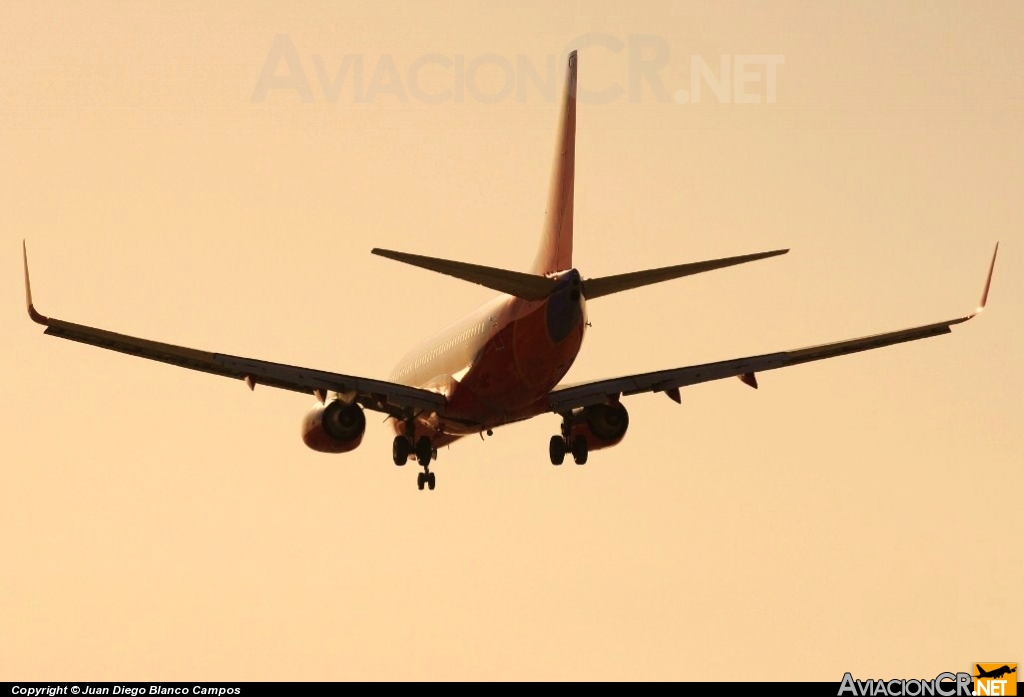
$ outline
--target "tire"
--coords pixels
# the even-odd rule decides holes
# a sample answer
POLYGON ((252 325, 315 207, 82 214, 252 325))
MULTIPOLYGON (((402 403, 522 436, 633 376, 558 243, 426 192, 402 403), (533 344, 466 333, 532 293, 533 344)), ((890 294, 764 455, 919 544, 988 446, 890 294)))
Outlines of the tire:
POLYGON ((425 436, 423 436, 417 441, 416 448, 417 461, 421 466, 425 466, 430 463, 433 452, 433 447, 429 438, 425 436))
POLYGON ((403 436, 396 436, 393 442, 393 461, 396 466, 404 466, 407 462, 410 450, 410 444, 408 439, 403 436))
POLYGON ((426 483, 426 477, 424 472, 420 472, 417 476, 417 485, 418 489, 422 491, 426 483))
POLYGON ((551 437, 549 444, 549 453, 551 464, 556 466, 561 465, 564 461, 566 450, 566 444, 564 439, 561 436, 555 435, 551 437))
POLYGON ((576 465, 585 465, 588 459, 588 448, 586 438, 582 435, 577 435, 573 441, 572 448, 572 452, 576 465))
POLYGON ((429 490, 434 490, 436 483, 436 476, 434 472, 429 472, 431 473, 427 473, 426 482, 427 486, 429 490))

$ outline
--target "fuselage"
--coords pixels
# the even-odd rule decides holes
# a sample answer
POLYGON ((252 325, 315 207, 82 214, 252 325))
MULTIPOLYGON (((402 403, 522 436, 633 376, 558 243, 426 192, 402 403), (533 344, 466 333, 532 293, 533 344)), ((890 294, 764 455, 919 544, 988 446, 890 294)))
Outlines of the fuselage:
MULTIPOLYGON (((448 399, 444 415, 422 415, 416 418, 416 436, 430 436, 436 448, 464 436, 530 417, 549 410, 546 401, 548 393, 567 373, 580 350, 587 325, 586 310, 579 273, 573 269, 552 275, 559 282, 549 297, 539 301, 530 301, 507 295, 499 296, 412 350, 402 359, 390 376, 392 381, 441 393, 448 399)), ((406 424, 395 421, 396 433, 405 434, 406 424)))

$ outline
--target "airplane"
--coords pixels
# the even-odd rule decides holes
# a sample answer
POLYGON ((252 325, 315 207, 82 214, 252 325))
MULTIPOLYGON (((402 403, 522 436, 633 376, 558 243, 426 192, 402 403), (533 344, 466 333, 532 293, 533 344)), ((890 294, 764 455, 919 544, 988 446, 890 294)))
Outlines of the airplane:
POLYGON ((998 668, 988 671, 983 670, 980 664, 976 664, 976 667, 978 674, 972 677, 983 678, 989 678, 998 679, 1008 674, 1016 672, 1016 667, 1011 669, 1008 665, 1004 665, 998 668))
POLYGON ((574 384, 560 384, 581 349, 587 326, 587 302, 651 284, 782 255, 788 248, 586 279, 572 264, 577 74, 577 53, 569 53, 565 86, 562 95, 552 176, 539 248, 529 273, 375 248, 373 254, 485 286, 500 295, 406 354, 387 381, 204 351, 115 333, 42 315, 33 304, 25 243, 23 247, 27 310, 32 320, 46 327, 45 334, 195 370, 241 380, 252 390, 261 385, 310 394, 318 400, 302 422, 302 441, 314 451, 337 454, 356 450, 364 437, 367 409, 385 414, 395 430, 391 459, 399 467, 414 459, 420 468, 416 486, 433 490, 437 479, 430 467, 439 449, 467 435, 492 435, 495 428, 548 413, 561 416, 561 428, 549 441, 549 462, 560 466, 568 453, 579 466, 586 463, 591 452, 617 445, 626 434, 630 419, 621 397, 642 393, 663 393, 679 404, 681 387, 733 377, 756 389, 760 372, 950 333, 952 326, 973 318, 986 304, 998 249, 997 242, 980 305, 972 314, 918 327, 810 347, 574 384))

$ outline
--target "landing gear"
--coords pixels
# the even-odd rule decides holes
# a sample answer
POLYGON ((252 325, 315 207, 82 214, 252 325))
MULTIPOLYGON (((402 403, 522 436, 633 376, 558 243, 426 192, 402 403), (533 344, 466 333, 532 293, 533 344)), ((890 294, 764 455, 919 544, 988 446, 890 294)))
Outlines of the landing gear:
POLYGON ((423 490, 425 486, 430 490, 434 490, 436 483, 436 478, 435 473, 427 471, 418 473, 417 478, 417 485, 419 490, 423 490))
POLYGON ((393 445, 393 461, 396 466, 404 466, 407 462, 411 447, 409 439, 403 435, 399 435, 394 438, 393 445))
POLYGON ((571 415, 567 413, 562 415, 561 434, 552 436, 549 442, 549 453, 551 463, 556 466, 563 464, 565 455, 571 452, 576 465, 583 465, 587 462, 589 449, 586 437, 582 434, 572 435, 572 428, 570 420, 571 415))
POLYGON ((417 485, 420 490, 427 488, 433 490, 436 485, 436 475, 429 471, 429 463, 437 458, 437 451, 429 436, 422 436, 413 442, 416 431, 415 422, 411 419, 404 420, 405 430, 405 435, 396 435, 393 441, 392 451, 394 464, 398 466, 404 466, 411 455, 415 456, 418 463, 424 470, 417 475, 417 485))
POLYGON ((561 436, 555 435, 550 438, 549 450, 550 460, 552 464, 556 466, 561 465, 564 461, 565 455, 567 451, 567 445, 565 439, 561 436))
POLYGON ((417 475, 417 485, 419 490, 423 490, 425 486, 430 490, 434 490, 436 483, 436 477, 435 473, 429 471, 429 465, 432 459, 436 459, 437 452, 428 436, 421 436, 416 443, 415 452, 418 464, 425 469, 417 475))
POLYGON ((575 463, 578 465, 582 465, 586 464, 588 457, 588 445, 586 439, 583 435, 577 435, 573 440, 571 449, 575 463))

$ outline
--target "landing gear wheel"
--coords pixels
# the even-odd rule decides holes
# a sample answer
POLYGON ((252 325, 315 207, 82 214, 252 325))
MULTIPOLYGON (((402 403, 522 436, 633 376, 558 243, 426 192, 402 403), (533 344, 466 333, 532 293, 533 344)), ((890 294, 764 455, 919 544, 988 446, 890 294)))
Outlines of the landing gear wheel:
POLYGON ((420 472, 417 476, 417 486, 419 490, 423 490, 425 485, 427 482, 427 472, 420 472))
POLYGON ((588 447, 586 439, 583 435, 579 435, 574 438, 572 445, 572 452, 574 460, 577 465, 582 465, 586 464, 588 457, 588 447))
POLYGON ((550 438, 549 449, 550 460, 552 464, 557 466, 563 464, 567 448, 566 443, 564 438, 558 435, 555 435, 550 438))
POLYGON ((411 447, 409 439, 404 436, 399 435, 394 438, 393 445, 393 461, 396 466, 404 466, 407 462, 411 447))
POLYGON ((421 466, 426 467, 430 462, 434 453, 433 447, 429 438, 425 436, 419 438, 416 444, 416 449, 417 461, 421 466))
POLYGON ((425 473, 426 477, 426 483, 429 490, 434 490, 436 483, 436 478, 435 473, 431 472, 425 473))

